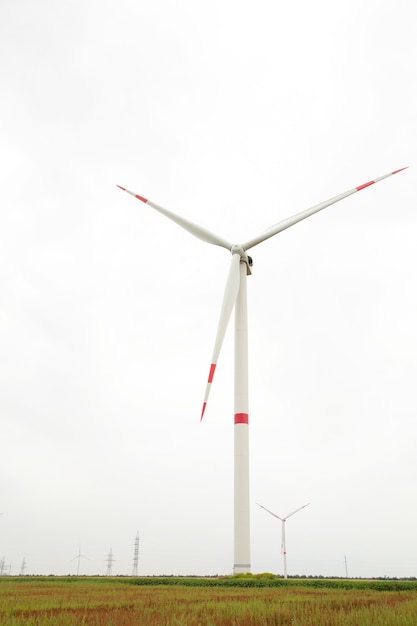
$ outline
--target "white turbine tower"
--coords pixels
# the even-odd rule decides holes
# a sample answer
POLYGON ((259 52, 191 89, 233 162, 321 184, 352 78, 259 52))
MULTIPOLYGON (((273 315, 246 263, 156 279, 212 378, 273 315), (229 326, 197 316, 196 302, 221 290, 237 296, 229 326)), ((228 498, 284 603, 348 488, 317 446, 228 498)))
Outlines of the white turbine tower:
POLYGON ((231 252, 232 258, 224 296, 203 407, 200 420, 204 414, 212 381, 225 333, 233 308, 235 308, 235 372, 234 395, 234 567, 234 573, 245 573, 250 571, 250 527, 249 504, 249 451, 248 428, 248 363, 247 340, 247 304, 246 277, 251 274, 252 259, 247 254, 248 250, 308 217, 345 198, 406 168, 402 168, 363 184, 273 225, 265 231, 242 244, 235 244, 131 191, 117 185, 121 189, 125 191, 167 217, 198 238, 208 243, 222 247, 231 252))
POLYGON ((281 553, 283 554, 284 570, 284 578, 287 579, 287 574, 286 545, 285 524, 288 518, 289 518, 299 511, 307 507, 310 503, 305 504, 289 514, 285 517, 281 517, 277 515, 262 505, 258 503, 258 505, 273 516, 281 521, 282 530, 281 549, 281 553))

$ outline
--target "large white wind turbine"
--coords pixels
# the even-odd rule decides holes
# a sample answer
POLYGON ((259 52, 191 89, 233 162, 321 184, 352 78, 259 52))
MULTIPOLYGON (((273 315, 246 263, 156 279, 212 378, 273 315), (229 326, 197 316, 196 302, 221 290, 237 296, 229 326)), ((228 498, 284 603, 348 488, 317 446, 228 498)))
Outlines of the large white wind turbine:
POLYGON ((258 503, 257 504, 273 516, 281 521, 282 530, 281 549, 281 553, 283 554, 284 570, 284 578, 287 579, 287 574, 286 545, 285 524, 288 518, 292 516, 296 513, 309 505, 310 503, 305 504, 289 514, 285 517, 281 517, 277 515, 262 505, 258 503))
POLYGON ((247 340, 247 301, 246 278, 251 272, 252 259, 246 254, 248 250, 308 217, 349 196, 402 170, 396 170, 352 189, 273 225, 265 231, 242 244, 235 244, 186 219, 123 187, 117 186, 167 217, 198 238, 208 243, 222 247, 231 252, 232 258, 221 310, 219 323, 201 416, 201 420, 205 411, 211 385, 225 333, 233 308, 235 308, 235 372, 234 395, 234 552, 234 573, 250 572, 249 468, 248 413, 248 363, 247 340))

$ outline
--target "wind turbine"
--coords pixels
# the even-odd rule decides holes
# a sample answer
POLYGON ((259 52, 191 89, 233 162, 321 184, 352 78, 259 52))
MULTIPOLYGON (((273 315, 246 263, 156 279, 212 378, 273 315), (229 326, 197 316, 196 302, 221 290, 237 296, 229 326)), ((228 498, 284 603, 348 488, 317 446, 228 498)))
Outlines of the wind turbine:
POLYGON ((80 566, 80 562, 81 558, 87 559, 87 557, 81 553, 81 545, 79 545, 79 551, 78 553, 72 560, 78 559, 77 570, 77 577, 79 574, 80 566))
POLYGON ((246 277, 251 274, 252 258, 246 253, 250 249, 310 216, 359 191, 405 169, 402 168, 370 181, 283 220, 242 244, 235 244, 186 219, 123 187, 116 185, 121 189, 151 207, 203 241, 226 249, 231 252, 232 258, 226 286, 204 400, 200 419, 203 418, 212 382, 225 333, 233 308, 235 308, 235 368, 234 391, 234 569, 234 573, 245 573, 250 571, 250 526, 249 503, 249 455, 248 418, 248 361, 247 338, 247 288, 246 277))
POLYGON ((286 549, 285 525, 286 524, 287 519, 294 515, 294 514, 308 506, 311 503, 308 503, 300 507, 286 516, 282 518, 271 511, 262 505, 258 503, 257 504, 277 519, 281 520, 282 526, 281 554, 283 554, 284 568, 284 578, 287 579, 287 572, 286 549))

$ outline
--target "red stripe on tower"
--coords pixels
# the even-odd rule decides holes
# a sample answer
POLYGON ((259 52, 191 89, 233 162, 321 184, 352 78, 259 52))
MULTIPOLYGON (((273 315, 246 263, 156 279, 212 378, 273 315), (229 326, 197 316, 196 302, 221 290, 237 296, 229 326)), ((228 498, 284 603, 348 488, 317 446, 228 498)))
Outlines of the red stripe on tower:
POLYGON ((246 413, 236 413, 234 417, 234 421, 235 425, 238 424, 248 424, 248 414, 246 413))
POLYGON ((371 181, 370 181, 357 187, 356 188, 357 191, 361 190, 373 184, 375 184, 375 181, 373 180, 371 181))

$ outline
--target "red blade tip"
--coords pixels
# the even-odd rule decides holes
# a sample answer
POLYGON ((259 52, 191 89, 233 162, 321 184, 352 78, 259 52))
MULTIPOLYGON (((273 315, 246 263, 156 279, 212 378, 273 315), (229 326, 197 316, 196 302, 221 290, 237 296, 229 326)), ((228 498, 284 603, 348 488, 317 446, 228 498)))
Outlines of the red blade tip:
POLYGON ((115 185, 122 190, 126 191, 126 189, 119 185, 115 185))
POLYGON ((373 180, 363 184, 356 187, 356 190, 359 191, 373 184, 375 184, 375 181, 373 180))
POLYGON ((394 171, 393 171, 389 174, 378 179, 369 181, 369 182, 363 184, 356 187, 356 191, 359 191, 369 186, 374 184, 380 180, 390 175, 393 175, 402 171, 408 168, 408 166, 407 166, 394 171))

